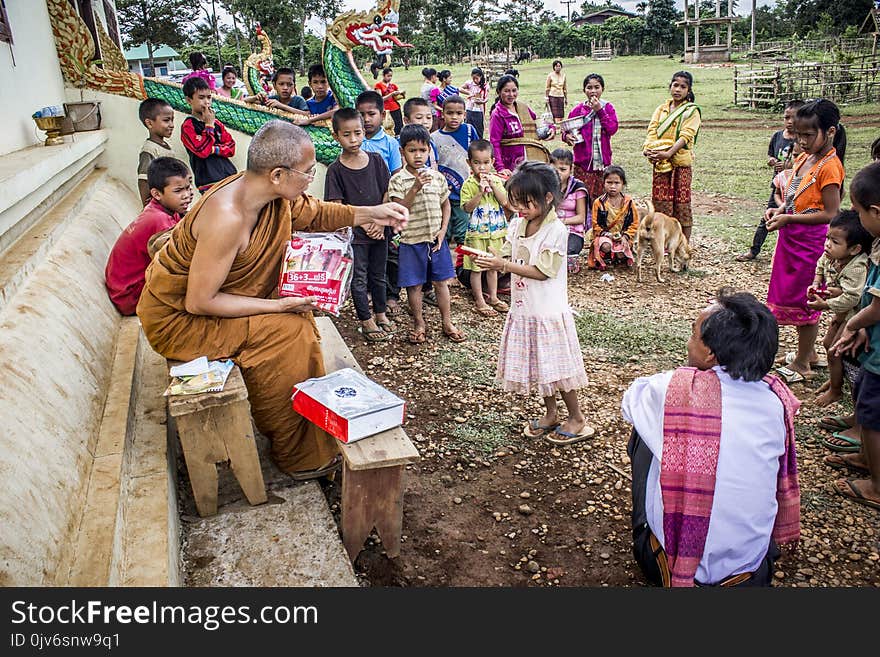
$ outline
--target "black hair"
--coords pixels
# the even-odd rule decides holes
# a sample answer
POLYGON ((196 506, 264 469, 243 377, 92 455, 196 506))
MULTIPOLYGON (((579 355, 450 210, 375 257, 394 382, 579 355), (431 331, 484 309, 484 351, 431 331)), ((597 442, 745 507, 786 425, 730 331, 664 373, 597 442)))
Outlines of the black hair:
POLYGON ((324 68, 319 62, 310 66, 307 71, 307 78, 310 83, 313 77, 320 76, 326 78, 327 76, 324 68))
POLYGON ((476 153, 481 153, 488 152, 494 155, 494 150, 492 144, 488 140, 482 139, 472 141, 468 147, 468 160, 471 160, 476 153))
POLYGON ((446 108, 446 105, 451 104, 459 104, 463 106, 466 106, 465 100, 461 95, 455 94, 444 99, 442 107, 446 108))
POLYGON ((604 91, 605 85, 604 79, 601 74, 595 73, 590 73, 584 78, 582 88, 585 89, 589 81, 593 79, 597 80, 600 84, 604 91))
POLYGON ((510 199, 515 203, 524 205, 530 202, 534 203, 540 207, 542 215, 546 215, 549 210, 557 205, 561 198, 560 181, 557 173, 553 167, 546 163, 533 161, 526 161, 520 164, 505 184, 510 199), (549 192, 552 196, 552 200, 548 204, 546 197, 549 192))
POLYGON ((221 74, 221 80, 229 73, 234 73, 237 77, 237 72, 233 66, 227 65, 222 69, 221 74))
POLYGON ((420 106, 425 107, 430 109, 430 103, 423 98, 419 96, 406 100, 403 106, 403 114, 408 120, 412 111, 415 106, 420 106))
POLYGON ((784 109, 798 109, 807 103, 806 101, 799 99, 794 99, 787 102, 784 109))
POLYGON ((162 192, 167 185, 170 178, 177 176, 185 178, 191 175, 189 168, 179 159, 172 157, 159 157, 152 160, 148 168, 147 175, 147 180, 149 188, 155 188, 162 192))
POLYGON ((332 126, 333 132, 338 132, 342 123, 346 121, 357 120, 362 124, 363 122, 361 114, 354 108, 344 107, 338 110, 332 117, 332 126))
POLYGON ((504 71, 503 75, 507 76, 511 76, 518 79, 519 73, 518 69, 511 68, 504 71))
POLYGON ((312 90, 309 86, 305 86, 300 89, 299 95, 305 100, 312 98, 314 94, 312 90))
POLYGON ((688 86, 688 93, 685 99, 690 102, 695 102, 695 96, 693 92, 693 76, 688 72, 682 70, 674 73, 671 79, 670 86, 674 82, 676 78, 682 78, 687 82, 688 86))
POLYGON ((720 308, 706 317, 701 326, 701 339, 714 355, 717 362, 733 379, 739 379, 749 382, 759 381, 772 369, 778 346, 778 323, 770 310, 750 293, 719 290, 716 301, 720 308))
POLYGON ((423 126, 414 124, 407 124, 409 125, 404 125, 399 136, 400 148, 403 149, 409 142, 419 142, 430 146, 431 140, 429 132, 423 126))
POLYGON ((550 153, 550 162, 553 163, 562 161, 566 162, 569 166, 573 165, 573 155, 571 150, 564 148, 558 148, 550 153))
POLYGON ((154 120, 158 114, 166 108, 171 108, 170 104, 163 99, 149 97, 140 103, 138 112, 139 120, 145 125, 146 119, 154 120))
POLYGON ((813 118, 821 131, 826 132, 832 128, 836 129, 833 146, 839 159, 843 164, 846 147, 846 135, 844 127, 840 123, 840 111, 836 104, 829 100, 820 98, 806 103, 797 110, 796 119, 803 119, 813 118))
POLYGON ((451 77, 452 74, 450 70, 446 69, 444 69, 438 73, 438 80, 442 81, 446 80, 451 77))
POLYGON ((195 76, 186 80, 183 84, 182 90, 185 96, 186 97, 192 99, 197 91, 210 90, 208 83, 203 78, 195 76))
POLYGON ((871 144, 870 151, 871 155, 871 159, 875 161, 880 159, 880 136, 871 144))
POLYGON ((189 61, 191 70, 196 71, 194 70, 202 69, 207 67, 207 62, 206 58, 202 52, 196 51, 189 54, 189 61))
POLYGON ((627 185, 627 181, 625 171, 621 166, 617 165, 609 165, 604 169, 603 174, 603 182, 609 175, 617 175, 621 180, 621 181, 625 187, 627 185))
POLYGON ((383 75, 389 73, 393 73, 393 69, 390 67, 384 67, 382 71, 383 75))
POLYGON ((384 110, 384 102, 381 95, 376 91, 371 89, 362 92, 356 97, 355 107, 358 108, 363 104, 374 104, 381 114, 384 110))
POLYGON ((295 83, 295 73, 293 69, 289 67, 281 67, 276 70, 272 77, 272 82, 276 82, 281 75, 290 75, 295 83))
POLYGON ((518 79, 514 76, 509 74, 501 75, 496 84, 496 94, 500 95, 501 91, 508 83, 513 82, 518 89, 519 87, 518 79))
POLYGON ((839 228, 844 232, 847 247, 859 245, 862 253, 870 253, 873 240, 873 236, 862 226, 857 212, 851 209, 839 212, 837 216, 830 222, 829 228, 839 228))
POLYGON ((430 67, 426 67, 422 69, 422 76, 427 79, 437 75, 436 69, 430 67))
POLYGON ((471 71, 471 76, 475 75, 479 75, 480 77, 478 84, 481 89, 486 88, 487 84, 485 75, 483 71, 480 67, 474 67, 471 71))
POLYGON ((862 207, 867 209, 873 206, 880 206, 880 161, 869 164, 858 172, 850 185, 850 194, 852 199, 862 207))
POLYGON ((558 65, 562 66, 562 64, 561 60, 557 59, 553 61, 551 65, 551 68, 555 68, 556 64, 560 64, 558 65))

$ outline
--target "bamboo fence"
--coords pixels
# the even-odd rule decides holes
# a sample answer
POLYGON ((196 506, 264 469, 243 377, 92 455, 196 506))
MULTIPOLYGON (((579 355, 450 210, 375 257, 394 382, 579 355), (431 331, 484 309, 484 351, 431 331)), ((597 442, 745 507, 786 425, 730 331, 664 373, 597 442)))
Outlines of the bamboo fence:
POLYGON ((734 104, 751 109, 778 109, 790 100, 817 98, 826 98, 842 105, 880 101, 880 55, 861 55, 844 62, 785 62, 738 65, 734 66, 734 104))

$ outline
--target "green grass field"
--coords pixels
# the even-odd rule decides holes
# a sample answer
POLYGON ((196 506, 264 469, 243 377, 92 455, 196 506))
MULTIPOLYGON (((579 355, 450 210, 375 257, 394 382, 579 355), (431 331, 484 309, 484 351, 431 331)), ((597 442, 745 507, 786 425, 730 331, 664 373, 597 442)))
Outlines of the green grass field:
MULTIPOLYGON (((605 78, 606 88, 603 98, 613 103, 621 122, 639 122, 636 127, 622 127, 613 139, 614 161, 624 167, 628 174, 629 192, 635 196, 650 195, 650 168, 641 154, 645 128, 654 109, 667 98, 667 88, 672 74, 682 68, 691 72, 695 81, 694 89, 705 124, 697 141, 693 191, 720 194, 759 203, 765 202, 769 189, 770 173, 766 165, 766 151, 771 134, 781 126, 781 117, 771 113, 746 111, 733 106, 733 68, 729 65, 686 66, 669 57, 619 57, 607 63, 575 58, 563 60, 569 83, 569 107, 583 99, 581 82, 588 73, 597 72, 605 78)), ((880 103, 842 107, 844 125, 848 118, 860 124, 847 131, 848 143, 845 165, 850 179, 855 172, 869 162, 869 145, 879 135, 876 125, 880 124, 880 103)), ((538 114, 542 111, 545 81, 553 60, 546 59, 518 65, 521 95, 538 114)), ((753 205, 743 208, 734 208, 732 216, 707 218, 714 232, 720 236, 744 243, 746 232, 741 227, 742 222, 757 221, 753 205)), ((395 67, 395 81, 411 98, 418 95, 422 84, 421 67, 412 67, 409 71, 395 67)), ((459 85, 467 80, 471 68, 468 64, 449 67, 453 74, 453 84, 459 85)), ((440 62, 431 65, 439 70, 448 67, 440 62)))

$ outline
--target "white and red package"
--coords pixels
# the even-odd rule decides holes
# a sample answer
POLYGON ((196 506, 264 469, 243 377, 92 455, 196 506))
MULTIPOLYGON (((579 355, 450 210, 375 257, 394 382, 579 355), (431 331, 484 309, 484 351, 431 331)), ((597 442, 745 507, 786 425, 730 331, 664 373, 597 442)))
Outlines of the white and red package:
POLYGON ((352 234, 350 228, 332 233, 310 233, 294 232, 286 250, 282 263, 279 280, 279 296, 306 297, 317 297, 316 306, 337 316, 349 293, 353 267, 353 252, 351 246, 352 234))

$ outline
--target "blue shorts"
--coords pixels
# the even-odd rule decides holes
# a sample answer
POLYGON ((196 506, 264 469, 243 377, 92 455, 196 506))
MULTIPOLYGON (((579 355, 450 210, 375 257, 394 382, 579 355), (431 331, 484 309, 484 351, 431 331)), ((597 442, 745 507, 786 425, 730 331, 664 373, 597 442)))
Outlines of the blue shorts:
POLYGON ((444 238, 439 251, 432 252, 432 243, 426 242, 415 244, 400 243, 399 252, 398 285, 402 288, 420 286, 429 281, 444 281, 455 277, 455 272, 447 242, 444 238))
MULTIPOLYGON (((880 431, 880 376, 861 367, 858 377, 853 388, 853 396, 855 400, 855 410, 856 420, 858 424, 872 431, 880 431)), ((871 348, 877 348, 873 344, 871 348)))

